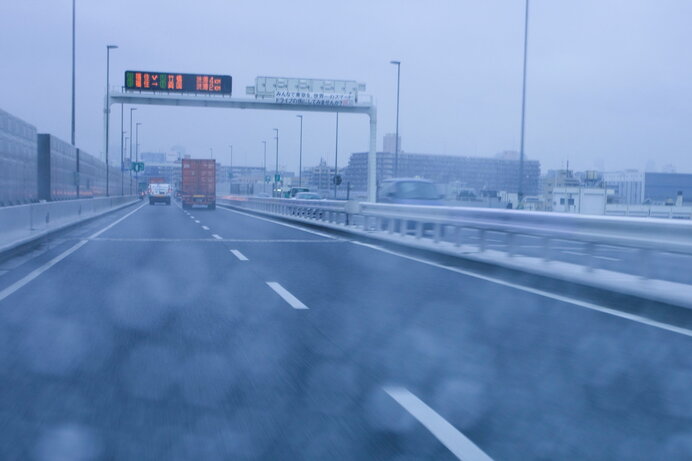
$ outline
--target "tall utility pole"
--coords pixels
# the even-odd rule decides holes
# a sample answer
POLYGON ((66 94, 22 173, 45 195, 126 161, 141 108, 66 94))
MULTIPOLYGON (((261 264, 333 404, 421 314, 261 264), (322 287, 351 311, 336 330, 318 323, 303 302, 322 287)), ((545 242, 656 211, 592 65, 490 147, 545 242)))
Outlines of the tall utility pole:
POLYGON ((262 142, 264 147, 264 151, 263 170, 263 192, 266 192, 266 187, 267 181, 266 176, 267 170, 266 165, 266 146, 267 142, 268 141, 264 140, 262 142))
POLYGON ((336 115, 335 146, 335 167, 333 180, 334 186, 334 199, 338 198, 337 197, 337 186, 338 166, 338 145, 339 123, 339 114, 337 111, 336 115))
POLYGON ((124 168, 123 170, 124 162, 124 108, 124 104, 121 103, 121 140, 120 138, 121 162, 120 168, 121 174, 121 196, 124 195, 124 168))
POLYGON ((389 62, 397 66, 397 93, 396 116, 395 146, 394 177, 398 177, 399 144, 399 112, 400 90, 400 61, 393 61, 395 60, 389 62))
POLYGON ((272 195, 274 196, 278 184, 277 180, 279 173, 279 130, 276 128, 274 128, 275 133, 276 147, 276 155, 275 170, 274 185, 274 189, 272 195))
POLYGON ((110 50, 118 48, 116 45, 107 45, 107 55, 106 88, 106 102, 105 115, 106 119, 105 140, 105 151, 106 173, 106 196, 109 196, 109 184, 110 180, 109 169, 109 125, 110 103, 109 68, 109 62, 110 50))
POLYGON ((521 118, 520 150, 519 171, 518 200, 517 206, 521 206, 523 200, 524 190, 523 192, 524 172, 524 151, 525 129, 525 114, 526 92, 527 59, 528 33, 529 5, 529 0, 525 0, 525 17, 524 44, 523 67, 522 95, 521 118))
POLYGON ((130 182, 130 194, 134 193, 133 192, 132 181, 132 161, 133 147, 132 145, 134 136, 133 135, 133 111, 137 110, 136 106, 135 108, 130 108, 130 120, 129 143, 129 150, 130 166, 129 170, 130 182))
MULTIPOLYGON (((143 124, 140 122, 136 122, 136 133, 135 152, 136 160, 134 161, 138 162, 139 143, 139 139, 138 135, 139 131, 139 126, 143 124)), ((137 171, 136 174, 136 184, 137 192, 139 195, 139 186, 138 175, 139 171, 137 171)))
POLYGON ((299 159, 299 187, 302 186, 302 155, 303 133, 303 115, 297 115, 297 116, 300 120, 300 138, 299 159))
POLYGON ((71 143, 74 147, 75 143, 75 56, 76 58, 75 50, 76 30, 75 26, 76 12, 76 0, 72 0, 72 68, 71 91, 72 95, 71 100, 71 143))

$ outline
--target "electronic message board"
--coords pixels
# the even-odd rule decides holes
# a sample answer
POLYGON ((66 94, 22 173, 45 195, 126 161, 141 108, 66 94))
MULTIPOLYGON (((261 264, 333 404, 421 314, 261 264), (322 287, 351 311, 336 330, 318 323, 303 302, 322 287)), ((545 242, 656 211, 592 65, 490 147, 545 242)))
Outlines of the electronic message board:
POLYGON ((197 93, 230 95, 232 88, 232 77, 227 75, 193 74, 161 72, 139 71, 125 71, 125 90, 149 91, 183 93, 197 93))

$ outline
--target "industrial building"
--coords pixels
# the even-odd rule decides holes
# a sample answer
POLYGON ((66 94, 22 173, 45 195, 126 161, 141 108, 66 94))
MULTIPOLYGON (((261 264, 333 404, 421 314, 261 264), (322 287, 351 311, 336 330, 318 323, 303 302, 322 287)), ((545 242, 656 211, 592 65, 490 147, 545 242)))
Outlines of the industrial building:
POLYGON ((692 174, 672 173, 656 173, 648 172, 644 174, 644 201, 651 203, 663 203, 671 204, 675 202, 680 192, 682 196, 683 203, 692 203, 692 174))
MULTIPOLYGON (((398 163, 398 177, 418 177, 427 179, 439 184, 458 182, 464 187, 472 188, 478 191, 488 190, 512 192, 518 192, 519 172, 519 161, 502 158, 474 157, 430 154, 400 153, 398 163)), ((344 171, 345 181, 350 182, 354 190, 367 190, 367 152, 351 153, 348 167, 344 171)), ((523 189, 524 195, 539 195, 540 162, 527 159, 524 163, 524 172, 523 189)), ((377 182, 394 177, 394 154, 389 152, 377 152, 377 182)))
POLYGON ((610 202, 630 205, 643 203, 644 197, 645 174, 636 170, 624 170, 626 171, 608 172, 603 173, 603 181, 606 187, 614 192, 610 202))

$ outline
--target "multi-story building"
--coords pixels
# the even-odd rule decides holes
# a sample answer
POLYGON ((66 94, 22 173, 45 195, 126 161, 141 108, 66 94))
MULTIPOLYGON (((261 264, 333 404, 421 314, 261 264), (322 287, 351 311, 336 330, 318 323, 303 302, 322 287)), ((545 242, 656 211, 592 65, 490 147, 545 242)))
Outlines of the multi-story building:
POLYGON ((572 170, 560 169, 562 170, 550 170, 541 178, 540 193, 543 196, 546 210, 549 211, 553 210, 553 204, 555 201, 553 196, 555 188, 578 188, 581 184, 579 178, 575 177, 572 170))
POLYGON ((603 173, 603 182, 607 188, 613 190, 612 202, 617 203, 631 205, 635 205, 643 203, 644 198, 645 180, 645 173, 634 170, 624 170, 626 171, 608 172, 603 173))
POLYGON ((603 188, 581 187, 568 187, 560 186, 553 189, 551 196, 552 201, 549 205, 554 212, 600 215, 605 213, 607 198, 607 189, 603 188))
POLYGON ((319 164, 314 167, 303 169, 303 177, 302 181, 304 186, 309 187, 311 190, 323 192, 329 191, 333 186, 334 171, 335 171, 333 166, 329 166, 324 159, 321 159, 319 164))
MULTIPOLYGON (((397 148, 396 143, 397 138, 395 133, 389 133, 384 135, 383 140, 383 151, 389 153, 395 153, 397 148)), ((401 137, 400 135, 398 139, 399 140, 398 149, 400 153, 402 152, 401 137)))
POLYGON ((648 172, 644 174, 644 200, 654 203, 674 203, 680 191, 682 193, 683 201, 687 203, 692 202, 692 174, 672 173, 652 173, 648 172))
MULTIPOLYGON (((472 188, 478 191, 488 190, 512 192, 518 192, 519 172, 519 161, 495 158, 456 156, 429 154, 399 153, 399 177, 418 177, 430 180, 439 184, 447 184, 458 181, 463 187, 472 188)), ((344 180, 350 182, 354 190, 362 191, 367 189, 367 152, 351 154, 348 167, 344 171, 344 180)), ((537 195, 540 175, 540 162, 533 160, 525 160, 524 167, 523 191, 525 195, 537 195)), ((377 152, 377 182, 394 177, 394 154, 389 152, 377 152)))

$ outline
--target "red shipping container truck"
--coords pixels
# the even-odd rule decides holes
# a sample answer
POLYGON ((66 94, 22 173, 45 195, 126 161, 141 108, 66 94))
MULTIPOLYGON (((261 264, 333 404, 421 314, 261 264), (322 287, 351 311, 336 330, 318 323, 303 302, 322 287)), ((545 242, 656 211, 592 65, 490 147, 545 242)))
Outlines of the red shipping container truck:
POLYGON ((215 209, 216 201, 216 173, 215 169, 216 163, 214 159, 182 159, 181 190, 181 195, 182 205, 184 209, 192 208, 195 205, 205 206, 211 209, 215 209))

